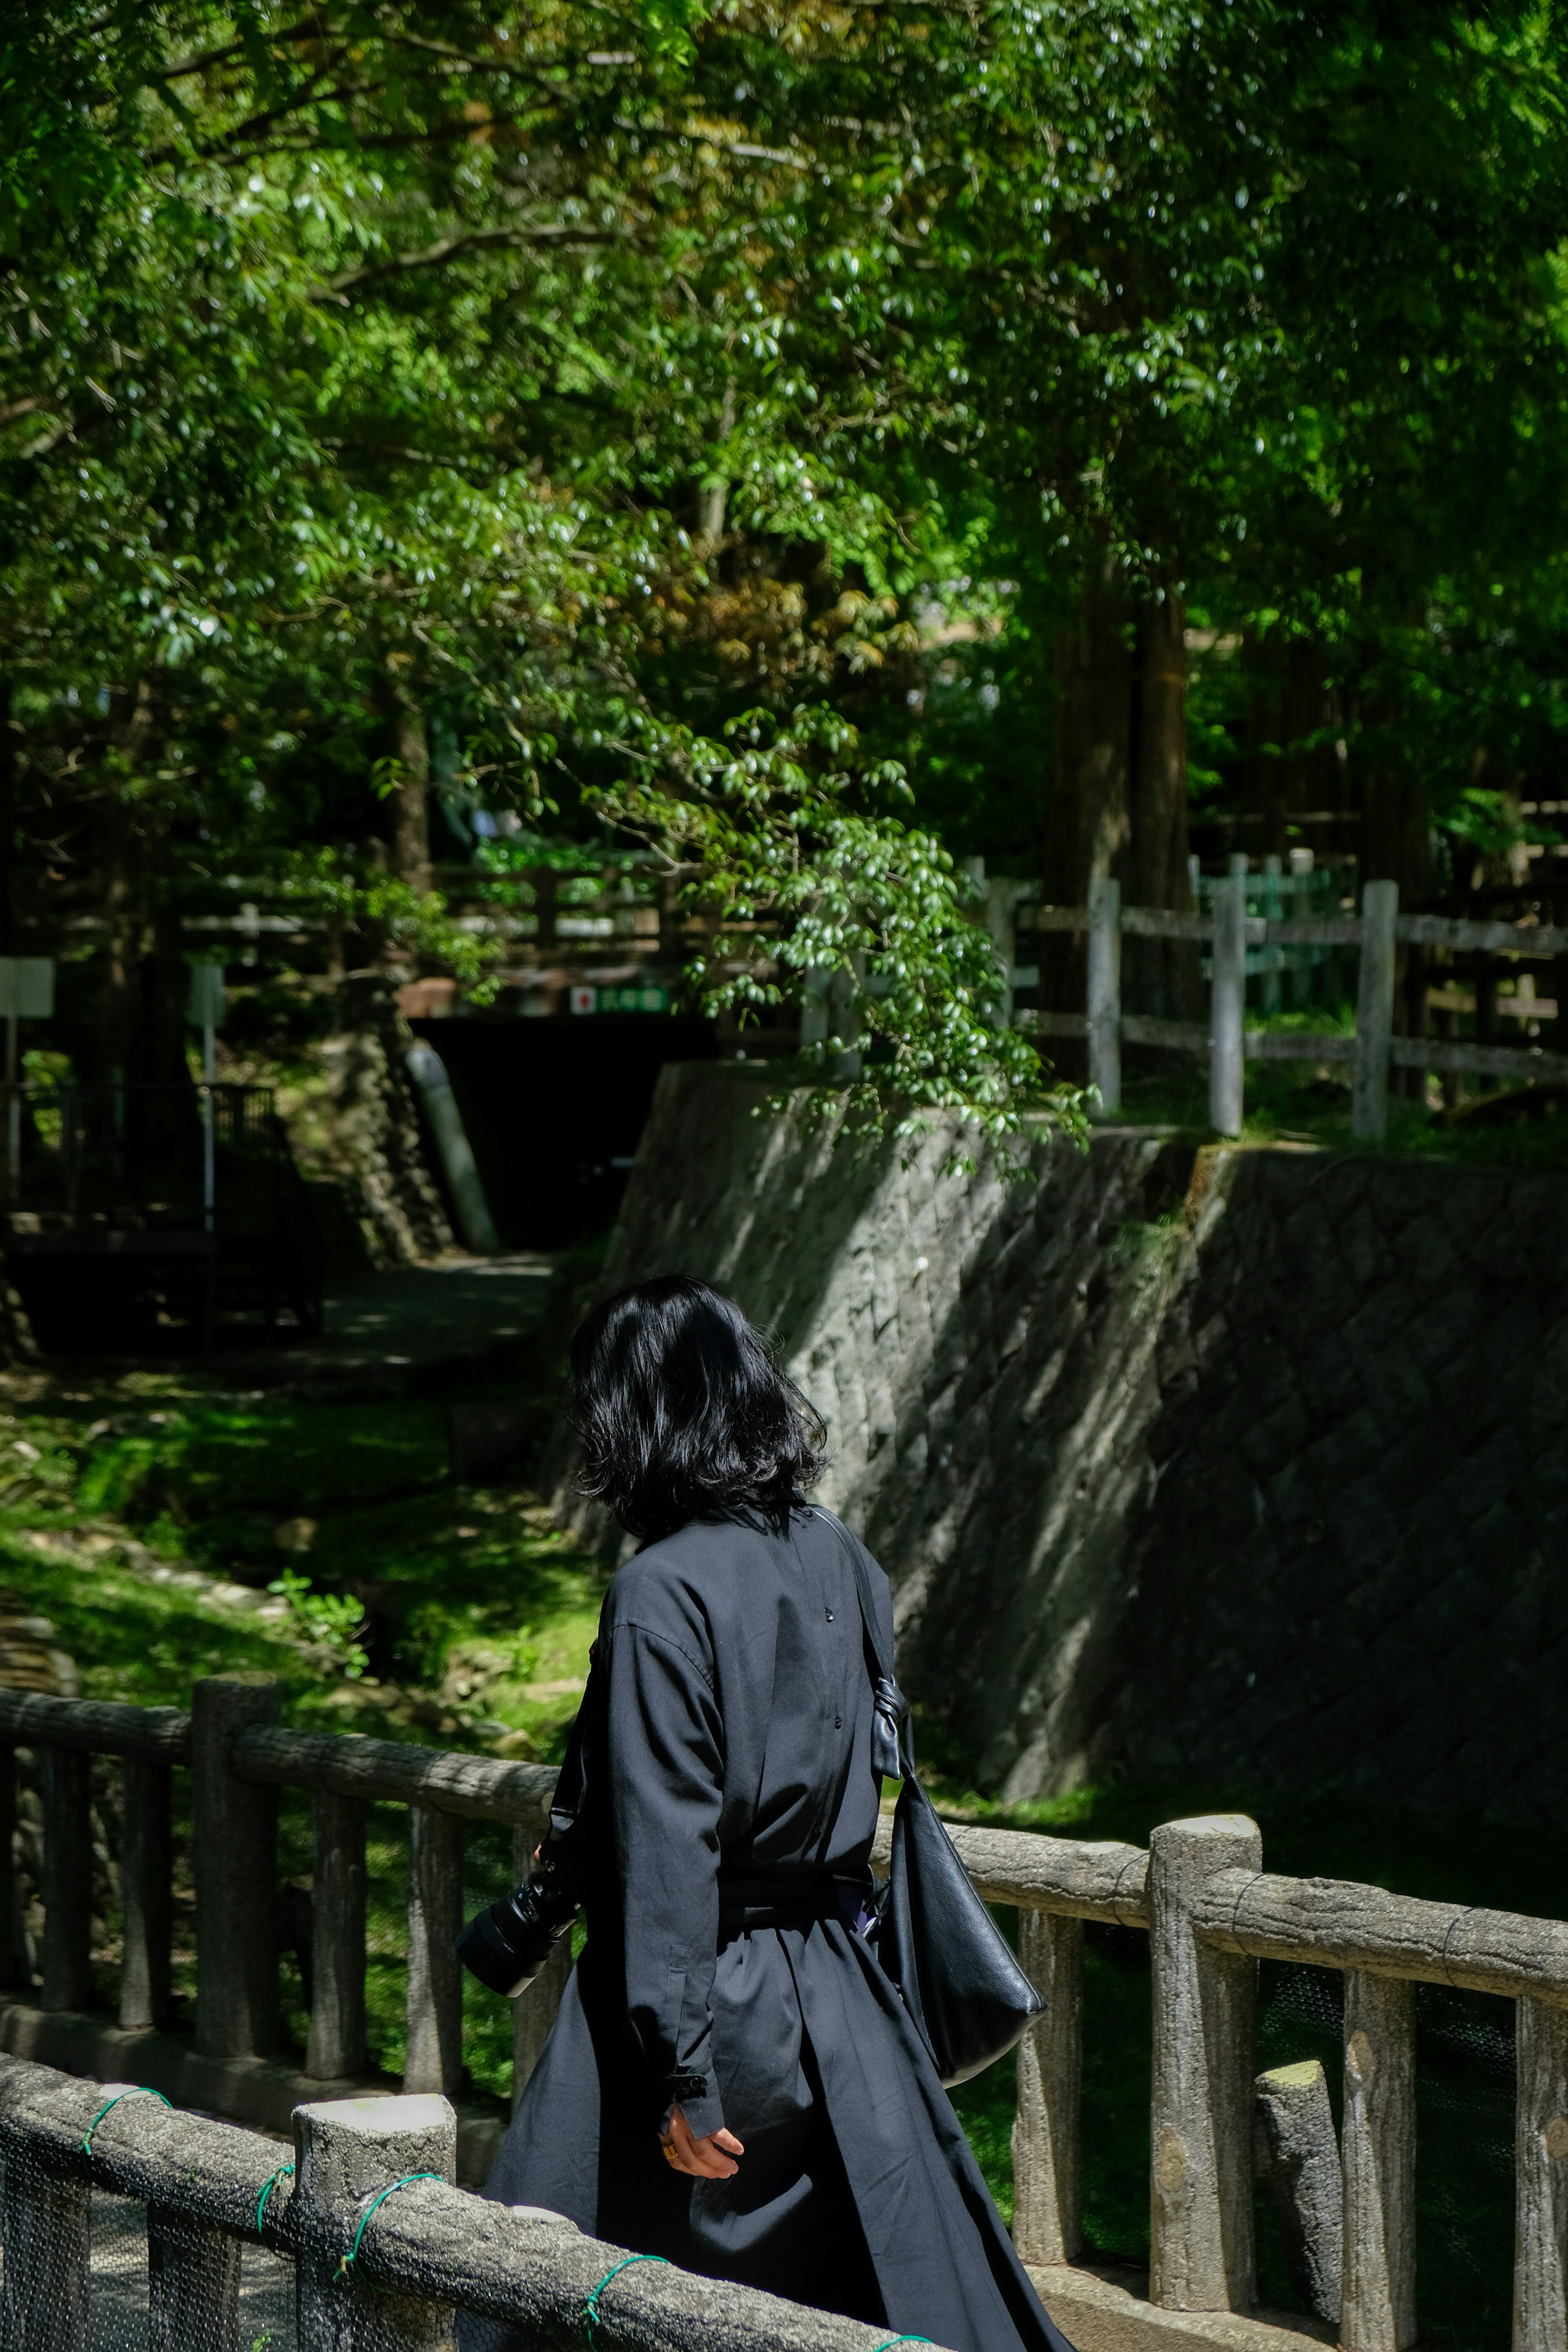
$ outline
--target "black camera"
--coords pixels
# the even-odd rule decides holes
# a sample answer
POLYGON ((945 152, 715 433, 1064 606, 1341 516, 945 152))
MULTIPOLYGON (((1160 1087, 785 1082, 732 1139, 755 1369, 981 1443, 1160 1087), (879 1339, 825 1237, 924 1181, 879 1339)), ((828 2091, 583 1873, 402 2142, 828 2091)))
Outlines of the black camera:
POLYGON ((470 1920, 455 1945, 463 1965, 486 1987, 510 1999, 520 1995, 543 1968, 560 1937, 569 1932, 580 1906, 578 1897, 563 1885, 553 1866, 547 1864, 531 1874, 527 1883, 470 1920))

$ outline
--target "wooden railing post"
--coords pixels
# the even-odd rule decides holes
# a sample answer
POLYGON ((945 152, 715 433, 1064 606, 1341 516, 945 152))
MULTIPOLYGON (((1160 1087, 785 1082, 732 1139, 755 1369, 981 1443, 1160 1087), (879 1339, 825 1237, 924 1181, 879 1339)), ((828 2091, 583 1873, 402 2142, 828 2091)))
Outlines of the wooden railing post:
POLYGON ((1216 1132, 1237 1136, 1241 1130, 1244 1108, 1244 1053, 1246 876, 1231 875, 1216 882, 1214 889, 1209 1038, 1210 1056, 1210 1119, 1216 1132))
POLYGON ((1387 1121, 1389 1051, 1393 1027, 1395 971, 1395 928, 1398 908, 1398 885, 1391 879, 1367 882, 1363 893, 1363 925, 1356 1019, 1356 1049, 1352 1100, 1352 1133, 1359 1138, 1378 1139, 1385 1133, 1387 1121))
POLYGON ((277 1680, 264 1675, 237 1675, 200 1679, 194 1687, 191 1752, 197 1954, 196 2046, 210 2058, 239 2058, 272 2051, 279 2039, 278 1968, 277 1801, 274 1788, 242 1780, 231 1767, 230 1746, 242 1728, 278 1722, 281 1696, 277 1680))
POLYGON ((415 1804, 409 1808, 409 1872, 405 2092, 458 2092, 462 2074, 461 2039, 462 1980, 455 1943, 462 1927, 462 1821, 456 1816, 415 1804))
POLYGON ((123 1828, 121 1860, 123 1936, 119 2022, 125 2029, 162 2028, 168 2022, 172 1915, 171 1768, 163 1763, 131 1757, 123 1767, 123 1828))
POLYGON ((239 2342, 240 2241, 230 2232, 182 2213, 154 2205, 148 2208, 148 2324, 145 2341, 152 2352, 216 2352, 239 2342))
POLYGON ((90 1822, 90 1755, 79 1750, 47 1748, 38 1750, 44 1833, 43 1890, 44 1919, 41 2007, 51 2011, 80 2011, 91 2006, 90 1938, 93 1852, 90 1822))
POLYGON ((1564 2352, 1568 2345, 1568 2011, 1526 1996, 1516 2002, 1516 2233, 1512 2352, 1564 2352))
MULTIPOLYGON (((379 2191, 413 2174, 434 2173, 450 2183, 456 2171, 456 2117, 445 2098, 404 2096, 309 2104, 295 2109, 296 2173, 289 2231, 297 2247, 296 2323, 300 2352, 445 2352, 450 2342, 451 2314, 440 2306, 384 2292, 364 2292, 340 2269, 358 2223, 379 2191)), ((397 2194, 418 2197, 417 2184, 397 2194)))
POLYGON ((1204 1944, 1194 1931, 1190 1907, 1204 1881, 1217 1872, 1261 1868, 1261 1838, 1256 1824, 1244 1816, 1219 1814, 1167 1823, 1152 1832, 1149 1882, 1153 2005, 1151 2300, 1159 2307, 1192 2311, 1245 2310, 1254 2300, 1253 2219, 1253 2053, 1256 1962, 1204 1944))
POLYGON ((1415 2133, 1414 1989, 1409 1981, 1357 1969, 1345 1971, 1345 2058, 1342 2145, 1344 2190, 1343 2264, 1341 2340, 1343 2352, 1401 2352, 1415 2341, 1414 2168, 1415 2133))
POLYGON ((1081 2078, 1081 1919, 1026 1908, 1019 1913, 1019 1958, 1031 1980, 1046 1997, 1048 2006, 1027 2031, 1018 2047, 1016 2110, 1012 2137, 1015 2185, 1013 2239, 1021 2260, 1036 2264, 1069 2263, 1079 2252, 1081 2232, 1079 2143, 1081 2078))
POLYGON ((1121 1096, 1121 904, 1119 881, 1108 877, 1092 877, 1088 891, 1088 1064, 1089 1086, 1099 1093, 1100 1109, 1108 1114, 1120 1110, 1121 1096))
MULTIPOLYGON (((572 1937, 568 1933, 559 1939, 552 1956, 540 1974, 513 2004, 513 2067, 511 2103, 514 2113, 557 2016, 572 1967, 572 1937)), ((528 1876, 540 1833, 537 1826, 516 1828, 513 1838, 513 1871, 516 1883, 521 1885, 528 1876)))
POLYGON ((365 2064, 365 1808, 362 1801, 319 1789, 313 1794, 312 1958, 312 1998, 305 2072, 317 2080, 335 2080, 359 2072, 365 2064))

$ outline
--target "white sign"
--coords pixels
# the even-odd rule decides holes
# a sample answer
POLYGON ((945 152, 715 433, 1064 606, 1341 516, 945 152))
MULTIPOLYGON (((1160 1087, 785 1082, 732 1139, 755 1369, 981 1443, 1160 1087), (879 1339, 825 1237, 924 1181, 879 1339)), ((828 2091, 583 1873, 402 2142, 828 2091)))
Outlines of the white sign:
POLYGON ((593 986, 580 985, 570 988, 570 1011, 574 1014, 592 1014, 597 1010, 598 991, 593 986))
POLYGON ((55 986, 55 964, 53 959, 38 958, 0 957, 0 1018, 51 1018, 54 1012, 55 986))

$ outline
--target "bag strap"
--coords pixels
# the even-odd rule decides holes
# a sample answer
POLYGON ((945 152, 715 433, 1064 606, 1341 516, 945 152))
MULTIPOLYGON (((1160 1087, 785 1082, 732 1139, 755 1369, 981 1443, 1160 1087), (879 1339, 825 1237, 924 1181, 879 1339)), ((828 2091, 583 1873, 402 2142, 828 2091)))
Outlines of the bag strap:
POLYGON ((866 1646, 876 1667, 872 1676, 877 1721, 873 1745, 873 1767, 885 1777, 910 1780, 915 1771, 910 1734, 909 1703, 897 1684, 892 1656, 883 1639, 871 1583, 868 1553, 837 1517, 816 1504, 809 1511, 833 1531, 848 1557, 854 1575, 866 1646))

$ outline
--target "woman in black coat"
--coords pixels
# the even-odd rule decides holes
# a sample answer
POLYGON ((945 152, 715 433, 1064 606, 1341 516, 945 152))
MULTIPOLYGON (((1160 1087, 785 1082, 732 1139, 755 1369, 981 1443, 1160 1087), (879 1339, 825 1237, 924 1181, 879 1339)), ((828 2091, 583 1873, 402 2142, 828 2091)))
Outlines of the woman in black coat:
MULTIPOLYGON (((574 1415, 585 1442, 584 1488, 605 1498, 644 1546, 607 1591, 586 1695, 542 1856, 544 1904, 583 1903, 588 1940, 487 2185, 491 2199, 558 2210, 597 2237, 965 2352, 1068 2352, 1019 2264, 929 2056, 870 1941, 870 1855, 881 1790, 871 1768, 872 1687, 852 1565, 832 1522, 804 1501, 819 1465, 806 1409, 731 1301, 701 1285, 671 1277, 613 1297, 578 1331, 572 1349, 574 1415)), ((892 1617, 886 1578, 874 1570, 876 1601, 889 1646, 892 1617)))

